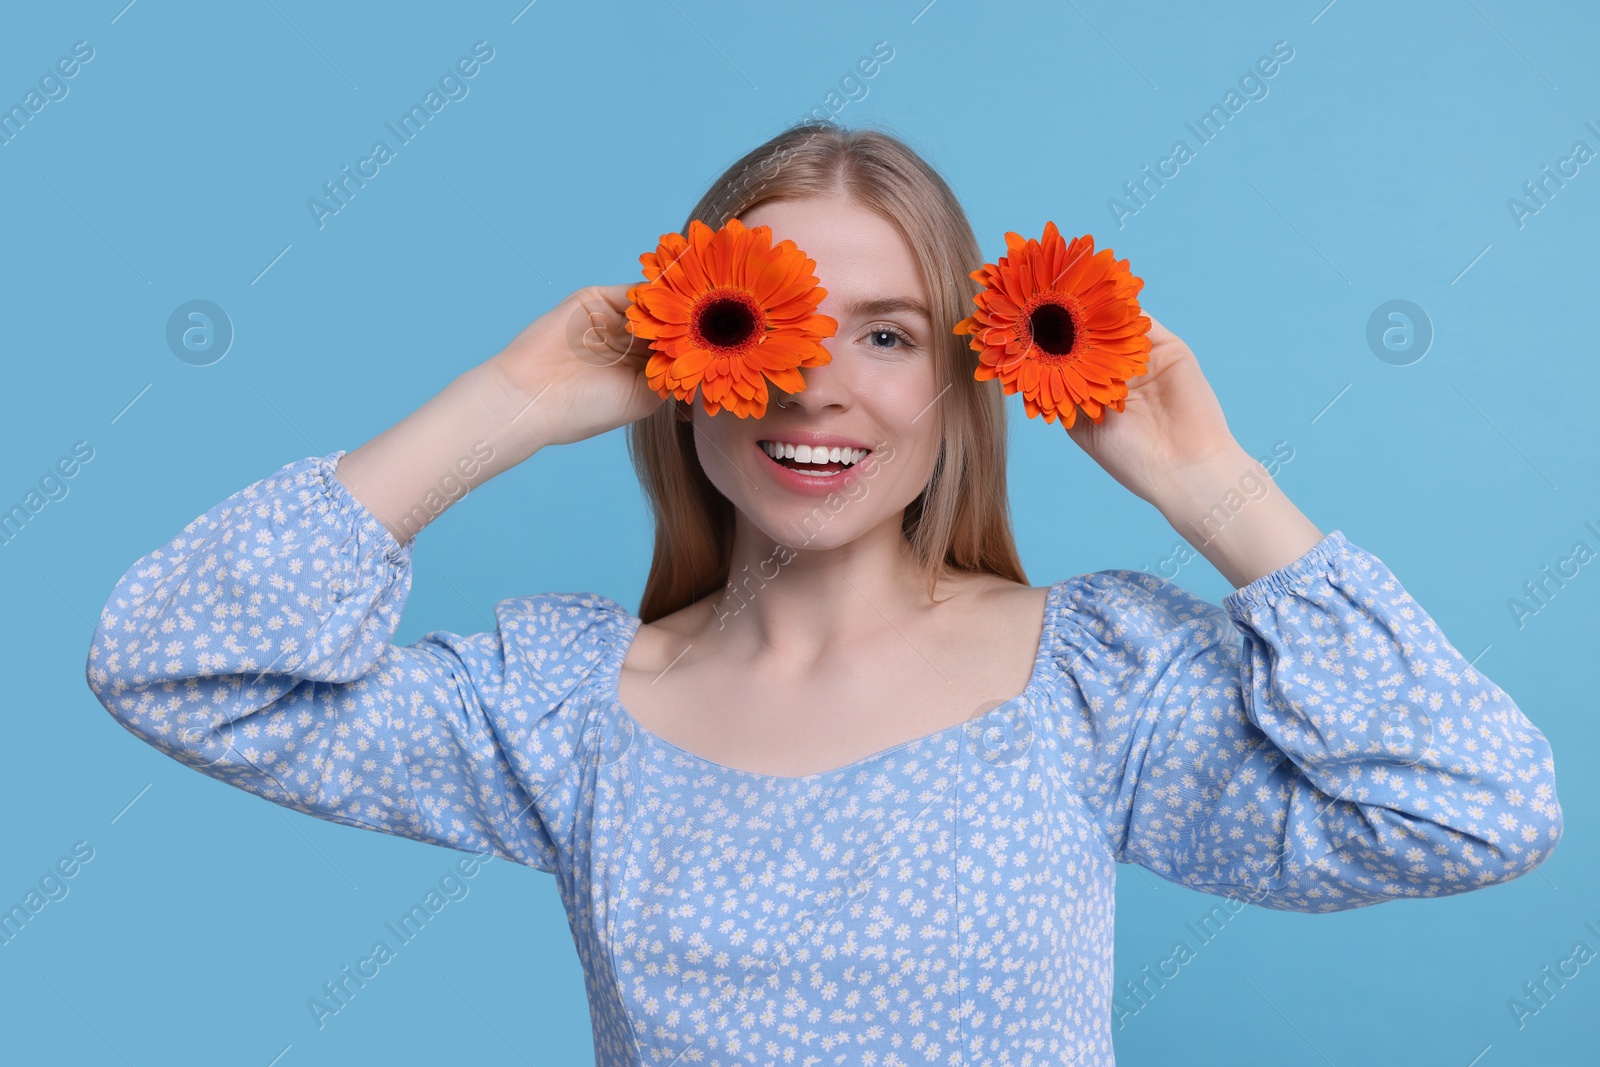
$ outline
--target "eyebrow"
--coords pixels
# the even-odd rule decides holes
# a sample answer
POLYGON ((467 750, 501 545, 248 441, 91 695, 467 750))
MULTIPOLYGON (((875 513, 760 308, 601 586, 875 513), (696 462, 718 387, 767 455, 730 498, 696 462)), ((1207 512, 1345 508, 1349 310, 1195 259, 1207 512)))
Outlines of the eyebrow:
POLYGON ((926 306, 919 301, 903 297, 882 297, 871 299, 862 299, 851 302, 845 308, 846 313, 851 315, 870 316, 891 314, 897 312, 908 312, 920 316, 927 322, 932 322, 932 317, 926 306))

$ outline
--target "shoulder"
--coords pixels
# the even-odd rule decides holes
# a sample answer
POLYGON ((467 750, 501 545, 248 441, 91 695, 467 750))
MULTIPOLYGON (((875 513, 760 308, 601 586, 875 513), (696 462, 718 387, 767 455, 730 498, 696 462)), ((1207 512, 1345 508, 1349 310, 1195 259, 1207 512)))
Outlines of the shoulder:
POLYGON ((502 600, 495 607, 497 625, 507 646, 540 676, 549 680, 579 680, 607 662, 627 639, 637 621, 630 611, 613 598, 590 592, 545 592, 502 600))
POLYGON ((950 604, 964 626, 978 625, 987 633, 1013 637, 1017 643, 1025 639, 1032 648, 1033 636, 1040 632, 1040 620, 1043 615, 1045 632, 1049 631, 1051 609, 1058 597, 1052 587, 1034 587, 992 573, 958 572, 943 575, 937 583, 936 600, 950 604))
POLYGON ((975 605, 1022 608, 1031 605, 1038 607, 1043 605, 1051 595, 1050 587, 1034 587, 991 573, 969 572, 950 572, 939 578, 937 586, 937 599, 942 600, 951 596, 963 598, 975 605))
POLYGON ((1205 631, 1212 639, 1227 640, 1235 631, 1234 623, 1248 624, 1257 616, 1270 615, 1274 605, 1328 580, 1349 582, 1380 569, 1376 559, 1348 542, 1340 530, 1333 530, 1295 560, 1229 593, 1219 604, 1206 600, 1167 578, 1149 571, 1118 568, 1080 574, 1056 584, 1061 589, 1060 616, 1065 628, 1088 631, 1101 641, 1155 638, 1180 629, 1205 631))
POLYGON ((986 628, 1014 626, 1019 635, 1044 620, 1043 640, 1047 643, 1074 644, 1075 631, 1086 630, 1105 641, 1134 634, 1163 632, 1190 619, 1208 617, 1221 610, 1175 584, 1151 572, 1127 569, 1108 569, 1071 576, 1039 588, 991 574, 962 574, 940 579, 939 596, 960 600, 963 617, 985 621, 986 628))
POLYGON ((501 600, 495 609, 503 616, 516 620, 536 620, 545 624, 559 625, 564 622, 583 621, 611 621, 632 619, 632 614, 620 602, 605 595, 591 592, 544 592, 501 600))
POLYGON ((688 645, 700 640, 707 631, 721 628, 714 625, 723 590, 719 589, 668 614, 649 622, 639 621, 632 633, 631 641, 624 650, 620 669, 635 672, 645 672, 654 677, 679 659, 688 645))
POLYGON ((1119 625, 1125 628, 1140 629, 1151 627, 1163 628, 1195 618, 1209 616, 1221 610, 1218 606, 1197 596, 1171 580, 1149 571, 1123 568, 1114 568, 1080 574, 1059 582, 1063 614, 1089 621, 1119 625))
POLYGON ((1228 642, 1236 633, 1223 609, 1162 576, 1143 570, 1113 568, 1080 574, 1054 583, 1056 609, 1052 623, 1052 651, 1060 666, 1094 664, 1103 670, 1133 669, 1163 662, 1185 649, 1204 649, 1228 642))

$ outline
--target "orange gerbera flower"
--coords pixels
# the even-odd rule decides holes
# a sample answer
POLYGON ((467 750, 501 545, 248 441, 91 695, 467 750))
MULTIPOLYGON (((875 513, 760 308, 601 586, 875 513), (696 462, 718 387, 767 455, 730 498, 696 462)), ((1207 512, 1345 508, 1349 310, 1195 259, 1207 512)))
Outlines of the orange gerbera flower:
POLYGON ((647 282, 630 288, 626 313, 631 333, 650 340, 652 351, 645 368, 648 384, 661 395, 692 402, 697 385, 707 412, 715 416, 724 406, 740 418, 765 415, 769 381, 789 394, 802 391, 806 383, 797 368, 828 365, 832 358, 819 339, 834 335, 838 321, 815 310, 828 291, 817 286, 815 263, 787 239, 772 248, 770 226, 747 227, 732 217, 717 232, 697 219, 690 222, 688 239, 677 233, 662 234, 657 251, 639 256, 647 282))
POLYGON ((1047 222, 1042 242, 1007 232, 1008 255, 970 275, 986 287, 975 295, 976 312, 956 325, 954 333, 972 335, 970 346, 981 355, 973 377, 981 381, 999 377, 1005 394, 1022 392, 1027 415, 1073 427, 1078 406, 1098 425, 1107 409, 1124 410, 1128 378, 1148 373, 1150 317, 1142 315, 1136 298, 1144 282, 1129 272, 1127 260, 1116 261, 1110 248, 1095 253, 1092 236, 1084 235, 1065 243, 1053 222, 1047 222))

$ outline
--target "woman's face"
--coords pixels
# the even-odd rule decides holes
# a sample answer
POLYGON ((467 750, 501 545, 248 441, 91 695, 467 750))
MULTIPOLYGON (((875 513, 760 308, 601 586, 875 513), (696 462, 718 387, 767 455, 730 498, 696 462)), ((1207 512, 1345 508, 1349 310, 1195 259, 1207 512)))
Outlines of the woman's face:
POLYGON ((762 204, 740 217, 746 227, 770 226, 774 245, 787 238, 816 263, 814 272, 827 293, 817 310, 838 320, 837 333, 822 342, 833 358, 827 366, 801 369, 807 386, 791 395, 771 387, 765 416, 741 419, 725 409, 710 417, 696 399, 693 409, 698 457, 709 478, 747 521, 774 541, 799 549, 835 548, 891 520, 897 537, 902 511, 926 487, 938 454, 942 424, 933 354, 937 334, 927 312, 928 298, 912 255, 892 224, 848 199, 809 199, 762 204), (770 444, 811 445, 816 460, 816 442, 830 446, 826 465, 769 456, 770 444), (831 445, 864 447, 867 456, 847 470, 831 460, 831 445))

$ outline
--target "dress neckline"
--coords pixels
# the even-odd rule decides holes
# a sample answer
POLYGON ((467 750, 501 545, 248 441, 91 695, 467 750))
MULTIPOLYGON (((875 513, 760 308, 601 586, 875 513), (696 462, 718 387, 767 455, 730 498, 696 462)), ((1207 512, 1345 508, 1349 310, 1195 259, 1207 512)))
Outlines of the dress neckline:
POLYGON ((775 775, 725 765, 684 748, 651 731, 620 700, 620 679, 622 666, 644 620, 613 600, 621 619, 615 639, 609 643, 601 682, 602 696, 611 707, 625 718, 634 733, 657 747, 688 758, 706 769, 767 783, 795 783, 824 781, 843 776, 908 749, 936 742, 974 723, 1007 711, 1034 696, 1046 678, 1046 665, 1052 651, 1066 586, 1072 579, 1063 579, 1048 586, 1040 637, 1029 679, 1020 693, 979 716, 959 721, 934 732, 900 742, 840 766, 804 775, 775 775))

